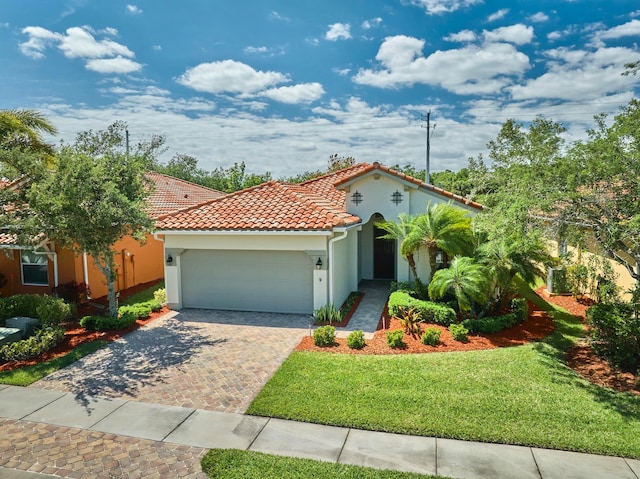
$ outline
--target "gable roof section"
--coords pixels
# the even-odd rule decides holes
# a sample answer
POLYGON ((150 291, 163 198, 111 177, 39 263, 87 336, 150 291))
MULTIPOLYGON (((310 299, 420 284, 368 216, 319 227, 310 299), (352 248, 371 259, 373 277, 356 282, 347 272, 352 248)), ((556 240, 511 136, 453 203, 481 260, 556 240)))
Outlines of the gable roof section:
POLYGON ((270 181, 260 185, 230 194, 191 208, 160 217, 156 224, 157 229, 186 230, 259 230, 268 231, 285 230, 289 231, 330 230, 335 227, 346 226, 358 223, 361 219, 346 212, 344 207, 338 207, 332 200, 322 196, 302 185, 283 183, 275 181, 270 181))
POLYGON ((225 195, 225 193, 206 187, 156 172, 151 172, 146 175, 154 184, 155 186, 148 199, 149 208, 149 213, 152 218, 157 218, 161 216, 181 209, 199 204, 225 195))

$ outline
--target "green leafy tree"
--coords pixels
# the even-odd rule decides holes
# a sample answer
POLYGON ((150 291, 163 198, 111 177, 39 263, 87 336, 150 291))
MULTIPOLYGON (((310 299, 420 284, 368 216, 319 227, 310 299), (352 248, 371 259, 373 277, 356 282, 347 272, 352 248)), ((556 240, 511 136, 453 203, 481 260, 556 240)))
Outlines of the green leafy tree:
POLYGON ((154 224, 146 212, 146 201, 150 188, 144 174, 162 145, 161 137, 155 137, 149 142, 140 143, 130 155, 125 149, 124 133, 126 125, 119 121, 103 131, 79 133, 75 144, 63 146, 57 155, 53 170, 30 188, 27 196, 32 213, 31 231, 43 233, 52 240, 79 253, 86 252, 93 257, 99 270, 103 273, 108 287, 109 311, 111 316, 117 316, 117 300, 115 292, 115 254, 111 247, 118 241, 129 234, 141 242, 154 224))
POLYGON ((434 274, 428 288, 430 297, 434 300, 440 299, 449 292, 453 293, 458 303, 459 311, 463 313, 467 313, 472 312, 474 303, 482 305, 487 302, 489 295, 489 283, 487 271, 482 265, 477 263, 470 257, 455 256, 448 268, 439 270, 434 274))
POLYGON ((55 135, 57 130, 41 113, 34 110, 24 109, 14 109, 12 110, 0 110, 0 147, 5 150, 17 148, 49 154, 53 154, 53 147, 44 141, 43 134, 55 135))

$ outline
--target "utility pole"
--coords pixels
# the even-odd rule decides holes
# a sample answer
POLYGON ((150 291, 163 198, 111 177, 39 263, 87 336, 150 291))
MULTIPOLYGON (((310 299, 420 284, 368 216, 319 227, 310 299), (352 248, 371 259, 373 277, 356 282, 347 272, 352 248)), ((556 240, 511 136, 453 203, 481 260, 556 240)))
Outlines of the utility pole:
POLYGON ((129 155, 129 133, 128 128, 125 128, 125 132, 126 148, 126 156, 128 159, 129 155))
MULTIPOLYGON (((422 120, 426 120, 426 125, 421 125, 422 128, 426 128, 426 160, 425 179, 425 183, 430 184, 430 142, 431 126, 430 119, 431 111, 428 111, 425 118, 424 116, 422 120)), ((433 127, 435 130, 435 123, 433 127)))

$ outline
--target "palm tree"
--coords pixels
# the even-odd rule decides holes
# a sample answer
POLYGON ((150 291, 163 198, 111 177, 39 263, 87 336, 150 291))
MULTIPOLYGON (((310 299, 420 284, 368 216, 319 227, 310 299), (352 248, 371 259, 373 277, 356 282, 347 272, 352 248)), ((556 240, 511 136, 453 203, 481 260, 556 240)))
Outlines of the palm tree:
POLYGON ((41 113, 34 110, 24 109, 14 109, 10 110, 0 110, 0 147, 8 149, 16 147, 26 148, 31 151, 44 153, 50 156, 53 152, 53 147, 44 141, 42 135, 46 133, 53 135, 57 133, 56 129, 41 113))
POLYGON ((474 262, 473 258, 456 256, 451 262, 449 268, 443 269, 436 272, 433 276, 428 288, 430 298, 434 300, 441 298, 448 292, 453 292, 458 303, 460 313, 466 313, 472 311, 474 303, 485 304, 489 297, 489 284, 486 267, 474 262))
POLYGON ((492 239, 478 248, 478 255, 481 263, 486 267, 493 282, 494 294, 497 300, 497 309, 501 308, 509 298, 514 290, 514 278, 519 275, 527 284, 534 285, 537 279, 545 277, 544 266, 551 264, 551 257, 546 250, 543 240, 535 235, 518 239, 514 237, 504 237, 492 239))
POLYGON ((450 203, 441 203, 432 208, 429 203, 426 213, 417 217, 415 223, 412 234, 419 238, 420 246, 426 248, 428 253, 430 269, 430 281, 436 271, 437 265, 437 254, 439 250, 450 256, 471 254, 473 250, 473 237, 470 216, 462 209, 454 206, 450 203))

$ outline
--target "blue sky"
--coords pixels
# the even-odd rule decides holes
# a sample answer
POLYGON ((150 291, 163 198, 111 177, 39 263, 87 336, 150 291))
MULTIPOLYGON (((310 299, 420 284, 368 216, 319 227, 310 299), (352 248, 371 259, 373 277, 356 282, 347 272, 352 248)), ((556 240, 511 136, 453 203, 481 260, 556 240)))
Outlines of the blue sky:
POLYGON ((567 141, 582 139, 595 113, 614 113, 640 92, 640 76, 621 76, 624 63, 640 60, 640 4, 634 1, 371 0, 279 1, 254 0, 230 1, 191 0, 187 1, 2 0, 0 12, 0 64, 4 73, 0 91, 0 108, 33 108, 42 111, 60 131, 57 139, 71 141, 80 130, 105 128, 115 120, 127 120, 133 142, 155 133, 166 135, 169 149, 161 158, 166 161, 175 153, 192 154, 206 170, 243 161, 251 172, 271 171, 276 177, 324 167, 330 154, 336 153, 363 161, 424 166, 426 130, 420 118, 431 110, 432 124, 431 171, 465 167, 468 157, 481 153, 508 117, 527 123, 539 115, 562 122, 567 128, 567 141))

